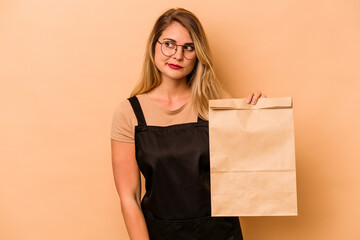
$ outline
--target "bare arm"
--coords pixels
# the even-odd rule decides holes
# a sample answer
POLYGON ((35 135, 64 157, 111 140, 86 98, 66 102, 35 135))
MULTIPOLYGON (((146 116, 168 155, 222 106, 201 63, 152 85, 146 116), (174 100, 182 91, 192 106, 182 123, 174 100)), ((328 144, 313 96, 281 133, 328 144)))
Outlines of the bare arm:
POLYGON ((140 172, 135 157, 135 148, 133 143, 125 143, 113 140, 111 140, 112 158, 112 163, 115 183, 120 199, 121 207, 126 227, 131 240, 149 240, 148 230, 146 224, 141 208, 141 183, 140 172))

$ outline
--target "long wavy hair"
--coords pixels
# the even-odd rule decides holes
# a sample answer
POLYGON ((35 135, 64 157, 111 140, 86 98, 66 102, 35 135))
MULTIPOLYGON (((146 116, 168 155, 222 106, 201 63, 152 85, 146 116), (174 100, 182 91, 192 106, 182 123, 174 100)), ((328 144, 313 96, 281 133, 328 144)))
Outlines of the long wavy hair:
POLYGON ((166 28, 172 24, 175 21, 179 23, 188 30, 194 44, 197 58, 194 68, 191 73, 187 75, 187 82, 191 90, 193 105, 194 108, 202 119, 208 120, 208 108, 210 99, 217 99, 223 97, 224 92, 220 84, 215 75, 211 53, 205 33, 201 24, 197 17, 191 12, 183 8, 171 8, 162 14, 156 21, 148 39, 145 54, 140 81, 133 90, 130 96, 148 92, 161 84, 160 73, 155 64, 154 58, 156 42, 166 28))

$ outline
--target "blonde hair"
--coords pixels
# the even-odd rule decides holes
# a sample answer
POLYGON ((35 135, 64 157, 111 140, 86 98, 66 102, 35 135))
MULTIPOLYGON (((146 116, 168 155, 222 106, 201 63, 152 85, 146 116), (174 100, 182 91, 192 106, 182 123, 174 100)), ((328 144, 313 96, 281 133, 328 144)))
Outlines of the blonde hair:
POLYGON ((163 31, 175 21, 179 23, 187 29, 194 43, 197 59, 193 70, 187 77, 187 82, 191 89, 193 105, 194 108, 202 119, 208 120, 208 103, 210 99, 217 99, 222 97, 223 91, 215 75, 212 58, 208 42, 201 24, 197 17, 194 14, 187 10, 182 8, 173 8, 168 10, 159 17, 155 23, 148 39, 147 44, 140 81, 133 90, 130 96, 148 92, 154 88, 160 85, 161 81, 160 74, 155 64, 154 58, 156 42, 161 35, 163 31))

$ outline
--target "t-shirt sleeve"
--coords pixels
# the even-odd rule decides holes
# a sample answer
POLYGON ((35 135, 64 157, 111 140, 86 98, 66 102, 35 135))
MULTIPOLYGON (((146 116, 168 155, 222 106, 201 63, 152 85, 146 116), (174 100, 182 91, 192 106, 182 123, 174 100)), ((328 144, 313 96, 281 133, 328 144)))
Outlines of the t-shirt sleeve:
POLYGON ((113 113, 112 123, 111 128, 111 139, 113 139, 121 142, 134 143, 134 129, 137 122, 135 115, 133 111, 130 103, 128 100, 124 100, 118 104, 113 113))

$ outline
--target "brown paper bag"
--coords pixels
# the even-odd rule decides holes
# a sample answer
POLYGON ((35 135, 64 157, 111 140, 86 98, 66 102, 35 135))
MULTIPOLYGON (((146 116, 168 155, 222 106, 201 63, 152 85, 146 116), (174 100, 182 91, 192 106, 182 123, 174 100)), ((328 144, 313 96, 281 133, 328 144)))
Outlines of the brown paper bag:
POLYGON ((209 125, 211 206, 212 216, 286 216, 297 215, 296 175, 295 168, 295 155, 292 98, 260 98, 256 105, 247 104, 244 99, 222 99, 209 101, 209 125))

